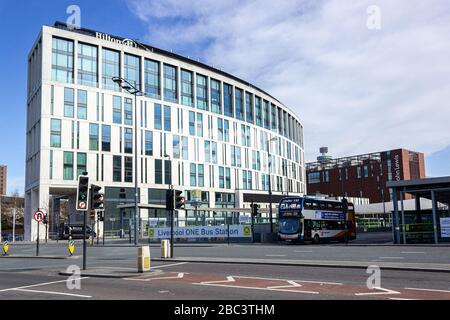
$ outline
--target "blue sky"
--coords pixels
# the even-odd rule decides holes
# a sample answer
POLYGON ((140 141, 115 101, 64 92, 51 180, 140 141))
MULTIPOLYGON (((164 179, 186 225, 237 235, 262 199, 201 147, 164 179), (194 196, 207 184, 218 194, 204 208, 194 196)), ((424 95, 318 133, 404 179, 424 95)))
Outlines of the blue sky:
POLYGON ((306 155, 309 161, 314 160, 320 146, 328 146, 333 156, 343 156, 403 147, 426 153, 427 176, 450 175, 450 106, 450 72, 448 35, 450 31, 450 6, 446 1, 432 0, 425 2, 418 0, 379 1, 323 0, 237 1, 191 0, 128 0, 82 1, 48 0, 35 1, 16 0, 12 1, 0 1, 0 69, 3 75, 0 79, 1 112, 0 121, 0 164, 8 165, 8 192, 18 189, 23 194, 25 172, 26 66, 27 55, 42 25, 51 25, 56 21, 67 21, 66 7, 73 4, 81 6, 81 26, 120 36, 138 39, 153 45, 195 58, 241 77, 268 91, 297 112, 305 125, 306 155), (380 6, 382 19, 381 30, 375 31, 366 29, 367 7, 374 3, 380 6))

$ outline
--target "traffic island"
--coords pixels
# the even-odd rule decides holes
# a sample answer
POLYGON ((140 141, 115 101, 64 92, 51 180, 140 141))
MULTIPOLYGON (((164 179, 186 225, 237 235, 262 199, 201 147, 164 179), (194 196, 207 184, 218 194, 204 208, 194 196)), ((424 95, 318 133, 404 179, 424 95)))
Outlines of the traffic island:
MULTIPOLYGON (((153 270, 143 273, 138 272, 137 269, 127 268, 115 268, 93 268, 86 270, 81 270, 79 276, 83 277, 104 278, 113 278, 117 279, 130 278, 137 278, 142 277, 149 278, 160 275, 164 272, 160 270, 153 270)), ((60 271, 58 274, 62 276, 74 276, 74 272, 60 271)))

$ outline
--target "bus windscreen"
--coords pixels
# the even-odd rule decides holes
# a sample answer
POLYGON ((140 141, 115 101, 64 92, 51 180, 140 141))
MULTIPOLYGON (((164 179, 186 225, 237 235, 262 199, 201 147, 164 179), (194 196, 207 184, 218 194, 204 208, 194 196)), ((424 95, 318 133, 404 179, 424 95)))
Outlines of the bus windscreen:
POLYGON ((288 198, 285 198, 280 201, 279 206, 279 217, 297 217, 301 216, 303 200, 303 198, 299 197, 292 197, 288 198))

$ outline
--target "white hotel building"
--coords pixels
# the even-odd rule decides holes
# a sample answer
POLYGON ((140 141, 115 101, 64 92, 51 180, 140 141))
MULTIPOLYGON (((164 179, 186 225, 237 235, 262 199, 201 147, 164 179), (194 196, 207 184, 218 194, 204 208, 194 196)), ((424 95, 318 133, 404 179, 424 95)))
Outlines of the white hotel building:
MULTIPOLYGON (((202 190, 202 197, 199 211, 205 223, 222 219, 222 212, 201 212, 201 208, 249 208, 251 202, 260 203, 262 208, 268 208, 269 161, 274 204, 283 194, 305 194, 305 178, 303 128, 301 121, 294 112, 267 93, 236 77, 204 64, 179 55, 129 40, 86 29, 70 30, 65 24, 56 23, 54 27, 43 27, 29 54, 28 61, 27 132, 25 206, 25 238, 36 240, 37 228, 32 215, 38 208, 49 211, 51 221, 57 221, 52 209, 55 205, 55 197, 66 196, 69 200, 71 222, 82 222, 82 215, 76 213, 74 204, 78 175, 85 171, 89 172, 90 182, 102 186, 105 192, 105 230, 118 230, 122 222, 130 218, 130 212, 121 212, 116 206, 122 203, 134 203, 134 170, 138 170, 139 183, 140 215, 143 222, 149 217, 166 217, 166 211, 150 207, 165 204, 165 193, 170 184, 183 191, 189 204, 192 190, 202 190), (112 81, 112 77, 123 77, 146 94, 137 98, 137 114, 133 96, 121 89, 112 81), (134 168, 134 116, 138 122, 138 168, 134 168), (272 140, 268 153, 267 140, 272 140)), ((194 217, 194 210, 180 211, 180 219, 187 225, 194 217)), ((46 228, 40 228, 42 237, 46 228)))

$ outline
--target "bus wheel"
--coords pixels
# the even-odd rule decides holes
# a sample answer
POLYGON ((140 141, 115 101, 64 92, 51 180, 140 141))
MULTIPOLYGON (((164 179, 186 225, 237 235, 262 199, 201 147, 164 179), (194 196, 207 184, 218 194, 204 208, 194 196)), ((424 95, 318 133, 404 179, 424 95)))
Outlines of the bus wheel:
POLYGON ((313 243, 315 244, 319 244, 320 243, 320 239, 319 235, 316 234, 313 239, 313 243))

